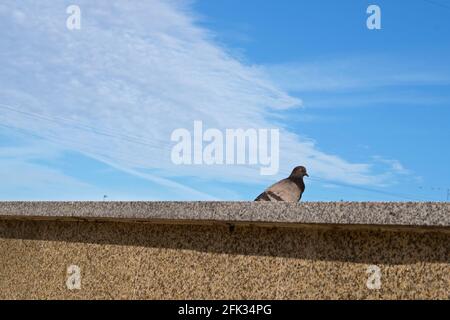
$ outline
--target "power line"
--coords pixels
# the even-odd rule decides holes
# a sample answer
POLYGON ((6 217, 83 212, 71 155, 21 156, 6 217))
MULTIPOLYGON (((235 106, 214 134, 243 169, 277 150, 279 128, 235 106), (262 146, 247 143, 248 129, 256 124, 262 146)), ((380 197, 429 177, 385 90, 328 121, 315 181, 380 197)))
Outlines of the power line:
MULTIPOLYGON (((14 107, 8 105, 0 104, 0 108, 25 115, 32 118, 46 121, 58 124, 59 125, 63 125, 63 123, 70 124, 75 128, 80 129, 84 131, 94 133, 112 138, 114 138, 129 142, 146 146, 151 147, 155 147, 155 145, 138 137, 133 135, 120 133, 112 129, 102 128, 104 129, 100 130, 94 127, 76 120, 68 119, 60 117, 56 117, 46 116, 38 114, 31 112, 20 110, 14 107)), ((153 138, 152 140, 156 142, 161 142, 166 145, 163 149, 168 147, 167 146, 167 141, 159 139, 153 138)))
POLYGON ((450 188, 441 187, 431 186, 429 187, 419 186, 419 189, 424 190, 430 190, 434 192, 438 192, 442 194, 446 191, 446 194, 442 196, 447 200, 445 201, 449 201, 450 199, 450 188))
MULTIPOLYGON (((128 134, 123 134, 111 129, 98 130, 98 129, 89 125, 76 120, 68 119, 60 117, 57 118, 38 114, 21 110, 8 105, 0 104, 0 108, 1 108, 28 116, 32 118, 52 122, 61 125, 64 123, 68 123, 74 126, 74 128, 101 135, 150 147, 159 147, 163 149, 167 149, 167 146, 157 146, 139 138, 139 137, 128 134)), ((312 180, 334 184, 349 188, 380 194, 412 201, 436 200, 436 199, 421 195, 415 195, 395 193, 368 187, 360 186, 319 178, 309 178, 312 180)), ((61 137, 52 136, 54 137, 46 137, 53 142, 60 142, 61 137)), ((1 123, 0 126, 6 127, 10 129, 18 129, 1 123)), ((447 201, 450 201, 450 188, 447 191, 447 201)), ((39 135, 33 134, 26 130, 21 130, 37 137, 41 137, 39 135)), ((160 140, 164 145, 168 142, 160 140)), ((158 141, 158 138, 153 140, 158 141)))
POLYGON ((75 126, 75 128, 81 129, 86 131, 90 130, 95 133, 111 137, 120 138, 130 139, 135 141, 126 140, 130 142, 135 142, 143 144, 148 144, 135 136, 125 135, 111 129, 103 129, 103 131, 99 130, 96 128, 89 125, 76 120, 59 117, 55 117, 47 116, 42 115, 31 112, 23 111, 8 105, 0 104, 0 107, 18 113, 37 119, 52 122, 60 125, 64 122, 69 123, 75 126))
MULTIPOLYGON (((78 141, 64 137, 62 140, 60 136, 49 134, 44 136, 38 135, 33 133, 28 130, 23 129, 10 126, 0 123, 0 127, 3 127, 9 129, 21 131, 25 135, 29 135, 40 139, 44 138, 45 140, 56 144, 57 145, 61 145, 61 143, 70 145, 74 145, 80 142, 78 141)), ((139 157, 131 159, 129 154, 115 150, 114 149, 114 153, 119 157, 117 159, 121 161, 125 161, 129 164, 134 162, 135 163, 142 163, 139 157)), ((98 160, 104 161, 106 156, 104 155, 97 155, 88 150, 82 148, 77 150, 83 154, 91 157, 98 160)))

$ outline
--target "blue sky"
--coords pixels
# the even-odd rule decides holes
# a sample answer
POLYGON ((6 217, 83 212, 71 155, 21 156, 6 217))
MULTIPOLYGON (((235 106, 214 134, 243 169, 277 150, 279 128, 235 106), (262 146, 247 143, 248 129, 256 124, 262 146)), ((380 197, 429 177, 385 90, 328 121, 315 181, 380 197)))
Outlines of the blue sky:
POLYGON ((305 165, 310 173, 304 200, 311 201, 355 200, 360 201, 444 201, 450 186, 449 119, 450 115, 450 6, 444 0, 384 1, 305 1, 207 0, 189 1, 86 1, 8 1, 0 3, 0 200, 100 200, 107 194, 109 200, 253 200, 266 186, 287 175, 294 165, 305 165), (171 162, 171 132, 178 128, 192 129, 194 120, 201 120, 207 128, 276 128, 280 130, 280 170, 276 176, 260 176, 258 167, 247 165, 176 165, 171 162), (66 29, 66 7, 75 3, 81 8, 81 30, 66 29), (381 7, 381 30, 368 30, 366 9, 372 3, 381 7))

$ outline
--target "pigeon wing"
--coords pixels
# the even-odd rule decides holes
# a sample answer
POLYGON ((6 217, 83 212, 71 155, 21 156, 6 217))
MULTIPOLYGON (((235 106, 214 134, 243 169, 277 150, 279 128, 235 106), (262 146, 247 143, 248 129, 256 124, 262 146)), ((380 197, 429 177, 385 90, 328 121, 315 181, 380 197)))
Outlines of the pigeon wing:
POLYGON ((284 179, 268 188, 265 192, 270 197, 274 199, 270 201, 280 201, 297 202, 300 200, 302 192, 297 184, 292 181, 288 179, 284 179))
POLYGON ((271 201, 271 199, 268 194, 265 191, 259 195, 255 200, 256 201, 271 201))

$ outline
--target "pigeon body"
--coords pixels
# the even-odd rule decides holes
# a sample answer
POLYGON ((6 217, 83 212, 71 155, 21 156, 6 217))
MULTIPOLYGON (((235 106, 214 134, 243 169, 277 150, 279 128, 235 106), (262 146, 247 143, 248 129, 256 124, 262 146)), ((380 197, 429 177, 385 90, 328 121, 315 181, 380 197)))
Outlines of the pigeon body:
POLYGON ((305 185, 303 179, 304 176, 308 176, 307 172, 305 167, 299 166, 294 169, 289 177, 278 182, 274 184, 268 188, 255 199, 255 201, 280 201, 295 202, 299 202, 305 189, 305 185))

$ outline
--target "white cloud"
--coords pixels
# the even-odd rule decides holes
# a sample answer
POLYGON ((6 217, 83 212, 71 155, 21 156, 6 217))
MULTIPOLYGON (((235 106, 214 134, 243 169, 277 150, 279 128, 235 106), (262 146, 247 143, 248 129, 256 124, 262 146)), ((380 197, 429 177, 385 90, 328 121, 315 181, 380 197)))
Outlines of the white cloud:
MULTIPOLYGON (((202 120, 205 126, 219 128, 273 128, 279 125, 271 120, 270 114, 301 105, 301 101, 282 90, 270 79, 261 67, 246 65, 228 54, 226 49, 216 44, 208 31, 196 26, 193 15, 182 2, 152 0, 148 1, 77 1, 82 13, 81 30, 70 31, 66 29, 66 6, 71 3, 26 1, 3 1, 0 5, 0 29, 7 30, 0 39, 1 54, 0 59, 0 122, 8 126, 23 129, 57 143, 63 148, 77 151, 131 173, 160 183, 165 187, 183 192, 187 187, 169 180, 175 177, 187 177, 192 176, 224 181, 273 180, 273 177, 259 176, 257 167, 177 166, 170 163, 170 133, 177 128, 192 128, 193 120, 202 120)), ((380 184, 385 176, 373 173, 370 164, 352 163, 334 155, 327 154, 317 149, 315 142, 281 128, 281 155, 282 174, 287 174, 294 165, 303 164, 318 177, 358 184, 380 184)), ((188 188, 196 199, 209 197, 188 188)))
POLYGON ((381 156, 373 156, 373 159, 377 162, 385 164, 389 166, 392 173, 405 175, 410 174, 410 171, 404 167, 402 163, 398 160, 394 159, 387 159, 381 156))
POLYGON ((392 57, 377 55, 356 57, 328 58, 319 59, 313 62, 301 63, 293 62, 275 65, 266 66, 264 70, 283 88, 288 91, 311 92, 331 92, 351 90, 353 91, 409 85, 450 85, 449 68, 444 64, 434 63, 423 65, 422 57, 416 59, 409 54, 407 62, 402 56, 392 57))
POLYGON ((81 199, 91 199, 102 193, 93 186, 68 175, 59 170, 39 163, 39 159, 56 159, 61 156, 57 149, 47 145, 38 145, 33 143, 28 145, 11 147, 0 146, 0 188, 0 198, 5 200, 58 199, 62 200, 81 199))

